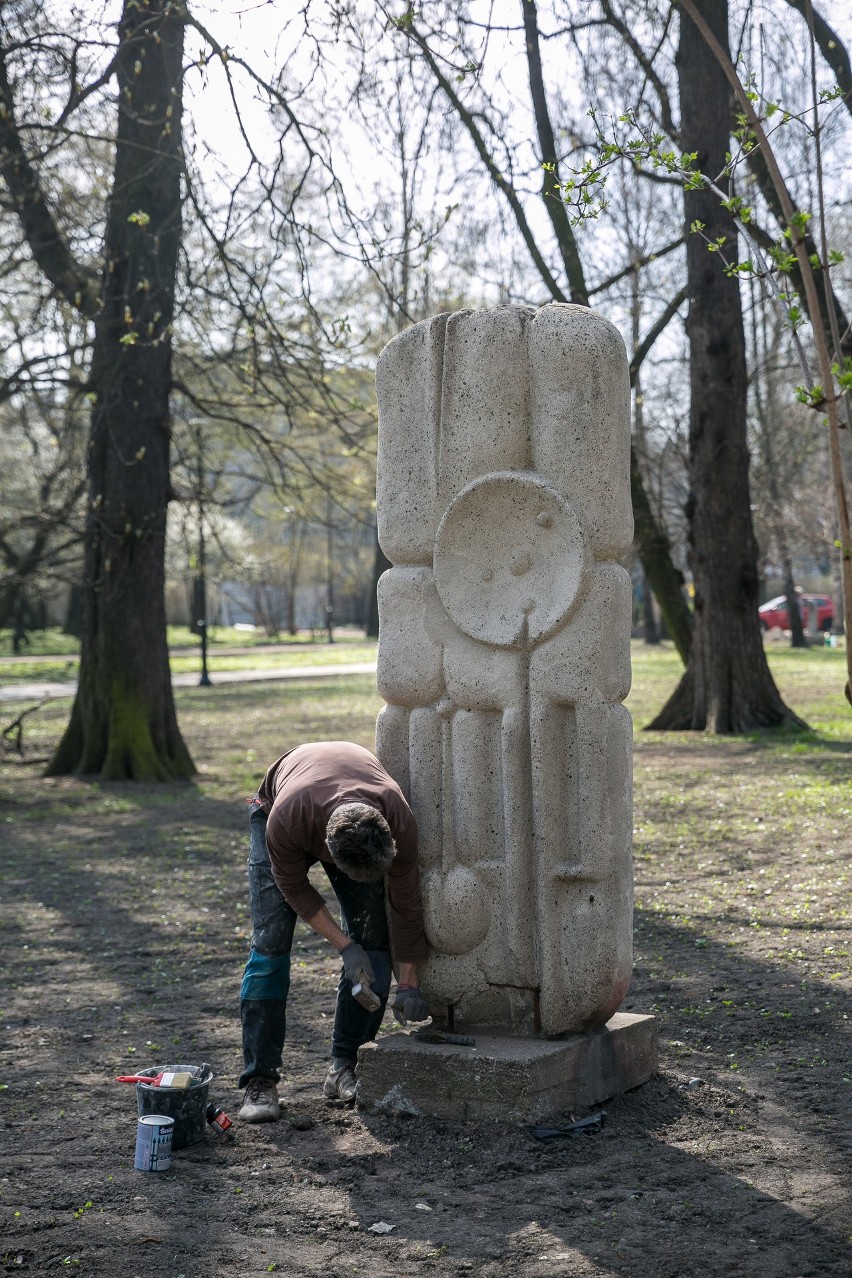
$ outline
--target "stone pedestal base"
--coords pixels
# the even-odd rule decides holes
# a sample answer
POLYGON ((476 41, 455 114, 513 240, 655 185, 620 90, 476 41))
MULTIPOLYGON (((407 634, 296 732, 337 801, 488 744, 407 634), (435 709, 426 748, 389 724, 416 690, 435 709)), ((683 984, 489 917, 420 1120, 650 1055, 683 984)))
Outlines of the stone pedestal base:
POLYGON ((395 1034, 360 1048, 358 1063, 358 1103, 365 1108, 460 1119, 536 1120, 561 1113, 577 1112, 643 1084, 658 1071, 656 1023, 652 1016, 617 1013, 602 1030, 557 1041, 475 1032, 476 1046, 468 1047, 422 1043, 404 1033, 395 1034))

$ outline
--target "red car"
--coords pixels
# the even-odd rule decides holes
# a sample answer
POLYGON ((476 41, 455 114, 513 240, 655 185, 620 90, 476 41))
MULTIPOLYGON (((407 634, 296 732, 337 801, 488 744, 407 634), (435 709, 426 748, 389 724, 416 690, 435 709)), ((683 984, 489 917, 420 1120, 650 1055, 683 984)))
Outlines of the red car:
MULTIPOLYGON (((816 607, 817 627, 819 631, 831 630, 833 624, 834 614, 834 604, 832 598, 821 595, 803 593, 798 598, 803 627, 807 628, 812 607, 816 607)), ((760 606, 758 611, 762 627, 766 630, 775 627, 790 629, 790 622, 786 595, 776 597, 760 606)))

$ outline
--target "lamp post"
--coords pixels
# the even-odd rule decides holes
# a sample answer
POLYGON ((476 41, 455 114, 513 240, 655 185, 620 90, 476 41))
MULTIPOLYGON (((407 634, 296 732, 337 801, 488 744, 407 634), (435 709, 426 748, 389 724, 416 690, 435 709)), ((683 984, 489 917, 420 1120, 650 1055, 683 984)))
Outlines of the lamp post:
POLYGON ((200 630, 201 644, 202 668, 198 686, 205 687, 212 686, 212 682, 209 676, 207 666, 207 624, 206 619, 200 618, 196 621, 200 630))
POLYGON ((197 463, 199 530, 198 573, 196 596, 197 625, 200 635, 202 665, 199 686, 204 687, 211 686, 207 663, 207 647, 208 641, 207 626, 206 577, 203 490, 203 464, 200 435, 198 437, 197 463))

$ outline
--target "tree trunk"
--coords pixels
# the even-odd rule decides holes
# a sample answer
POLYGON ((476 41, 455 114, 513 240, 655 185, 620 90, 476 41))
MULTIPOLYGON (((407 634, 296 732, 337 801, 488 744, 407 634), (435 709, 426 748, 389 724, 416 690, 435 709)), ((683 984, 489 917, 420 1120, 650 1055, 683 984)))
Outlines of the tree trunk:
MULTIPOLYGON (((651 559, 655 577, 665 593, 665 612, 672 612, 670 632, 675 634, 677 647, 682 660, 686 665, 691 644, 692 619, 683 596, 681 575, 674 565, 669 542, 661 519, 659 524, 654 517, 641 476, 639 457, 647 457, 647 440, 644 418, 644 398, 641 382, 641 369, 635 363, 640 341, 641 311, 640 272, 637 264, 631 274, 631 349, 633 400, 633 438, 635 442, 631 444, 631 488, 635 515, 636 537, 642 564, 642 580, 641 585, 645 641, 649 644, 659 644, 660 640, 652 603, 652 591, 646 559, 651 559), (655 556, 653 547, 660 542, 660 552, 655 556)), ((631 242, 630 247, 634 262, 638 262, 640 255, 639 246, 631 242)))
MULTIPOLYGON (((746 431, 746 371, 744 329, 738 281, 726 275, 721 253, 710 253, 702 237, 688 231, 697 220, 711 242, 724 235, 726 257, 736 260, 735 229, 713 192, 699 189, 684 192, 689 302, 687 329, 690 351, 689 510, 691 565, 695 583, 695 622, 689 664, 676 690, 650 727, 654 729, 687 729, 731 733, 782 725, 804 727, 782 700, 767 665, 759 626, 757 548, 751 519, 746 431)), ((677 64, 681 110, 681 145, 684 152, 697 152, 697 168, 715 178, 725 167, 731 117, 730 93, 722 70, 692 21, 682 13, 677 64)), ((700 0, 699 10, 724 48, 728 48, 728 0, 700 0)))
POLYGON ((65 622, 62 633, 78 638, 82 637, 82 623, 84 603, 84 594, 83 587, 78 583, 72 583, 70 587, 65 622))
POLYGON ((653 594, 646 575, 643 570, 641 582, 641 592, 644 642, 648 645, 656 645, 660 644, 660 638, 653 606, 653 594))
POLYGON ((30 643, 28 634, 29 612, 25 588, 20 584, 15 588, 12 611, 12 648, 15 655, 19 654, 23 645, 30 643))
POLYGON ((47 774, 99 774, 103 779, 170 780, 190 776, 195 770, 179 731, 173 702, 165 626, 164 587, 165 524, 169 492, 171 333, 177 260, 181 235, 181 106, 183 22, 174 0, 125 1, 117 62, 118 112, 114 182, 108 210, 101 306, 96 320, 90 388, 94 396, 88 459, 89 494, 85 555, 85 599, 79 686, 68 727, 47 774))
POLYGON ((379 622, 377 592, 378 581, 381 575, 392 566, 378 543, 378 538, 376 533, 375 556, 372 586, 366 631, 366 638, 378 638, 379 632, 379 622))
POLYGON ((635 539, 640 551, 642 565, 648 582, 658 602, 668 633, 675 645, 682 660, 687 663, 691 654, 693 619, 683 591, 683 578, 672 559, 668 536, 662 524, 655 519, 639 470, 635 452, 631 447, 631 491, 634 515, 635 539))
MULTIPOLYGON (((843 578, 840 557, 835 555, 832 559, 832 576, 833 588, 832 592, 834 603, 832 633, 836 635, 843 635, 845 631, 844 619, 845 613, 844 607, 843 578)), ((835 535, 839 540, 839 531, 835 535)))
POLYGON ((758 441, 763 453, 774 540, 782 567, 783 586, 787 601, 791 635, 791 647, 804 648, 808 646, 796 593, 792 561, 787 534, 779 481, 775 445, 773 432, 783 416, 783 408, 777 404, 766 325, 766 318, 757 302, 756 291, 753 287, 751 297, 752 339, 756 359, 760 358, 765 370, 766 396, 761 393, 760 377, 754 380, 754 394, 756 417, 759 428, 758 441))
POLYGON ((784 588, 786 593, 788 617, 791 631, 791 648, 806 648, 810 645, 804 631, 801 611, 796 593, 792 562, 785 536, 780 540, 784 588))

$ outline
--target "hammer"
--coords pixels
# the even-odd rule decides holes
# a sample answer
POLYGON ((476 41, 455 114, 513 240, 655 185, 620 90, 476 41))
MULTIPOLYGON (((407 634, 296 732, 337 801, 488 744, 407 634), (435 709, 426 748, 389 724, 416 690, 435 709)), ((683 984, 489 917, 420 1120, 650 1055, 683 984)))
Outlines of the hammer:
POLYGON ((375 1012, 381 1007, 381 1001, 372 989, 368 981, 366 973, 361 969, 358 982, 352 985, 352 997, 369 1012, 375 1012))

